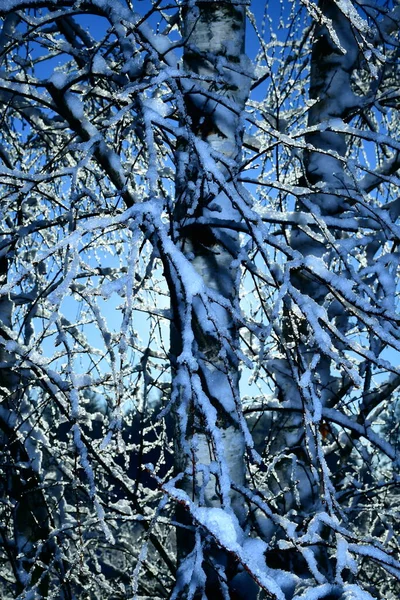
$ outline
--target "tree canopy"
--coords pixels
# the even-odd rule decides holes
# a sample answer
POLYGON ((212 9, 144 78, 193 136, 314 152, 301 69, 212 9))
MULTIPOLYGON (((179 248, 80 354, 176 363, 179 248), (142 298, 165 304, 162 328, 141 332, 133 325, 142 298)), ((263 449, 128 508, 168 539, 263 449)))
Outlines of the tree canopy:
POLYGON ((1 598, 120 599, 130 598, 324 600, 394 600, 400 596, 398 391, 400 386, 399 242, 400 98, 400 4, 398 0, 287 0, 261 3, 230 0, 2 0, 0 39, 0 589, 1 598))

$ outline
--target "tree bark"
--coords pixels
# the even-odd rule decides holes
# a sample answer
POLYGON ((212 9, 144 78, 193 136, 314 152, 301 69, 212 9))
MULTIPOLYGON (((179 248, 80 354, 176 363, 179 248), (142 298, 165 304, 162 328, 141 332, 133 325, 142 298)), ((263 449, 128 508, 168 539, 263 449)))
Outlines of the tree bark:
MULTIPOLYGON (((324 453, 317 451, 322 442, 324 423, 318 407, 331 407, 342 379, 332 373, 332 358, 322 351, 319 342, 314 336, 308 317, 296 308, 300 293, 303 302, 323 306, 341 332, 346 335, 348 318, 340 304, 329 299, 329 289, 302 265, 290 271, 291 290, 285 301, 283 320, 283 351, 288 359, 276 361, 274 374, 278 384, 279 398, 289 406, 297 407, 284 422, 277 444, 295 455, 303 484, 294 485, 291 466, 280 468, 280 487, 289 490, 284 497, 284 510, 297 509, 310 516, 320 511, 331 510, 324 473, 324 453), (313 385, 315 404, 299 383, 301 378, 309 370, 313 385)), ((329 130, 329 125, 334 119, 343 120, 359 102, 352 90, 351 79, 358 57, 358 47, 349 22, 333 0, 321 0, 318 4, 323 16, 330 21, 331 32, 323 22, 316 25, 312 49, 309 96, 313 103, 308 112, 308 127, 318 129, 306 136, 306 142, 313 147, 305 151, 304 158, 306 184, 317 191, 297 203, 296 209, 308 212, 316 218, 316 225, 305 230, 298 228, 292 231, 290 239, 291 248, 299 252, 306 261, 322 259, 326 267, 334 269, 335 249, 327 245, 326 239, 321 243, 321 230, 317 222, 327 216, 339 218, 349 209, 348 199, 355 187, 344 170, 344 159, 347 149, 345 134, 329 130), (332 31, 336 33, 338 39, 333 40, 332 31)), ((305 576, 308 568, 304 560, 287 565, 286 552, 279 560, 285 569, 292 568, 299 576, 305 576)), ((328 554, 323 550, 314 549, 320 570, 329 576, 328 554)))
MULTIPOLYGON (((221 507, 235 515, 240 523, 245 522, 245 504, 241 495, 231 489, 231 484, 241 487, 245 481, 246 450, 245 437, 239 414, 239 372, 236 351, 239 341, 233 310, 237 307, 239 274, 236 260, 239 253, 238 233, 227 229, 216 229, 206 224, 207 219, 214 216, 236 222, 241 219, 232 199, 222 190, 219 181, 235 178, 241 154, 241 115, 250 89, 251 75, 250 63, 244 53, 245 7, 232 1, 185 3, 182 13, 184 45, 184 68, 191 78, 183 87, 186 110, 186 123, 190 123, 189 138, 180 141, 177 156, 176 202, 175 215, 177 240, 185 256, 190 260, 206 289, 221 299, 207 304, 198 296, 193 298, 191 309, 192 348, 197 365, 190 373, 191 394, 185 409, 189 414, 182 419, 182 393, 175 411, 177 431, 175 455, 177 473, 187 472, 181 486, 197 505, 211 507, 221 507), (211 177, 206 159, 212 163, 218 174, 211 177)), ((182 358, 185 325, 182 321, 182 308, 176 298, 172 305, 175 315, 171 332, 172 360, 176 378, 184 366, 182 358)), ((180 565, 193 548, 195 537, 189 538, 187 530, 178 531, 178 552, 180 565)), ((206 568, 208 580, 206 587, 208 598, 223 598, 214 568, 206 568)), ((228 559, 223 552, 214 550, 206 561, 229 571, 228 559)), ((178 507, 178 519, 187 523, 183 509, 178 507)))

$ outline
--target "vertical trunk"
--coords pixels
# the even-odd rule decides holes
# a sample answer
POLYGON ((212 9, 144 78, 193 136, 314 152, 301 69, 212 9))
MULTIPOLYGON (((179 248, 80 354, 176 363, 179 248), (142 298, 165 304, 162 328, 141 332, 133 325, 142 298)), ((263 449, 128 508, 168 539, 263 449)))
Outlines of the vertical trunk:
MULTIPOLYGON (((313 333, 308 318, 294 307, 301 296, 303 304, 323 306, 342 333, 346 333, 347 322, 340 305, 329 299, 329 290, 310 271, 301 266, 292 270, 290 280, 292 288, 286 300, 283 327, 283 347, 288 360, 277 362, 275 375, 278 385, 281 401, 296 408, 285 423, 278 441, 282 449, 295 454, 301 480, 296 492, 285 493, 285 511, 297 509, 311 516, 320 511, 330 510, 326 481, 325 459, 318 449, 321 445, 321 406, 330 406, 337 393, 339 379, 332 372, 330 355, 322 353, 319 341, 313 333), (314 384, 314 397, 308 396, 300 381, 307 371, 314 384)), ((309 111, 308 125, 320 130, 309 134, 306 140, 314 149, 308 150, 304 158, 307 183, 322 189, 303 200, 296 208, 309 212, 322 221, 325 216, 340 217, 349 207, 346 201, 353 186, 345 172, 342 160, 347 151, 345 135, 328 130, 331 119, 344 119, 356 100, 351 88, 351 78, 358 56, 358 47, 349 23, 333 0, 320 0, 319 7, 339 39, 341 49, 325 25, 317 23, 311 58, 310 97, 314 102, 309 111)), ((327 268, 334 269, 335 249, 321 238, 321 229, 316 225, 309 228, 308 232, 301 229, 294 230, 291 235, 291 247, 299 252, 308 264, 322 259, 327 268)), ((281 488, 293 489, 291 466, 280 469, 281 488)), ((329 561, 323 550, 315 550, 319 567, 329 577, 329 561)), ((299 576, 306 576, 307 565, 302 561, 291 566, 299 576)), ((287 561, 283 552, 280 565, 287 561)))
MULTIPOLYGON (((194 296, 191 307, 192 347, 197 366, 190 373, 191 394, 185 409, 190 412, 182 419, 182 401, 175 413, 179 435, 175 454, 177 472, 187 472, 182 486, 196 505, 212 507, 220 507, 236 516, 240 524, 244 521, 245 511, 243 498, 231 489, 231 484, 242 486, 245 480, 245 439, 238 414, 239 394, 239 377, 237 356, 238 334, 232 310, 238 303, 238 267, 235 262, 239 252, 238 234, 228 229, 214 228, 206 223, 212 217, 237 222, 240 218, 230 197, 221 188, 221 181, 234 178, 241 152, 240 114, 244 107, 251 81, 248 61, 244 54, 245 8, 232 1, 186 3, 183 9, 184 67, 191 79, 183 89, 187 114, 186 123, 190 121, 189 138, 181 142, 177 155, 176 203, 175 218, 180 247, 201 278, 206 290, 221 298, 221 303, 194 296)), ((181 369, 185 335, 181 318, 176 316, 170 335, 176 373, 181 369)), ((185 530, 177 537, 181 563, 191 550, 194 543, 185 530)), ((208 597, 219 598, 221 594, 217 580, 211 569, 206 587, 208 597)), ((210 562, 227 569, 227 558, 214 551, 210 562)), ((179 312, 178 306, 174 306, 175 313, 179 312)))
MULTIPOLYGON (((323 188, 322 192, 313 194, 302 208, 322 217, 326 216, 339 217, 350 208, 347 199, 355 186, 345 172, 343 160, 347 149, 345 134, 328 130, 334 119, 343 120, 357 103, 357 99, 352 90, 351 77, 358 58, 358 46, 349 22, 332 0, 321 0, 319 6, 324 16, 331 21, 331 25, 341 45, 340 49, 325 25, 320 24, 316 27, 311 59, 310 88, 309 97, 314 102, 309 111, 308 123, 309 127, 317 126, 320 130, 307 136, 305 140, 316 149, 308 150, 305 155, 305 172, 308 183, 323 188)), ((330 267, 336 254, 333 249, 327 249, 326 239, 321 243, 303 231, 297 230, 292 234, 291 241, 292 248, 300 251, 304 257, 324 257, 324 262, 330 267)), ((303 275, 300 271, 295 273, 292 281, 299 290, 305 292, 315 301, 322 304, 327 294, 327 289, 317 280, 303 275)), ((329 361, 323 359, 319 368, 323 377, 323 384, 329 396, 329 361)), ((331 317, 337 316, 331 311, 331 317)))
MULTIPOLYGON (((330 216, 339 218, 351 208, 348 199, 354 191, 354 183, 346 173, 344 167, 344 160, 347 149, 345 134, 332 131, 325 127, 329 122, 334 124, 334 120, 343 121, 359 102, 352 89, 351 78, 356 67, 359 54, 357 42, 350 23, 333 0, 321 0, 319 5, 325 17, 329 19, 340 43, 340 49, 325 25, 317 25, 311 59, 310 88, 310 99, 316 101, 310 109, 308 123, 310 127, 317 126, 321 130, 307 136, 306 141, 314 147, 316 151, 307 151, 305 158, 306 176, 309 184, 321 186, 325 192, 313 194, 311 205, 305 209, 319 212, 321 217, 330 216)), ((337 256, 336 250, 326 243, 320 244, 303 233, 297 232, 292 239, 292 247, 299 250, 306 257, 322 257, 328 268, 333 268, 333 261, 337 256)), ((326 356, 322 356, 319 363, 319 374, 321 381, 321 400, 324 405, 330 404, 335 393, 336 378, 330 375, 330 359, 326 356)), ((328 294, 327 288, 317 281, 304 280, 300 274, 300 279, 293 283, 302 291, 307 290, 307 294, 322 306, 328 294)), ((348 324, 348 316, 343 314, 343 307, 332 301, 329 307, 325 304, 330 318, 335 321, 340 331, 345 335, 348 324)), ((310 357, 317 351, 311 348, 310 357)))

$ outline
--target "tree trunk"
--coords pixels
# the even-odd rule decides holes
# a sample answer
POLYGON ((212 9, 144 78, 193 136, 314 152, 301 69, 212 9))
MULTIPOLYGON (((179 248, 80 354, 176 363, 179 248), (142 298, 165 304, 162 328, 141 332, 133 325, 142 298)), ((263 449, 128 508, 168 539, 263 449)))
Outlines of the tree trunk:
MULTIPOLYGON (((181 140, 177 153, 178 167, 177 171, 175 220, 178 224, 176 235, 183 253, 190 260, 206 291, 215 299, 205 303, 204 296, 195 296, 190 307, 184 307, 173 297, 174 320, 171 333, 171 344, 175 379, 178 383, 178 405, 175 411, 177 431, 175 455, 177 473, 186 472, 182 487, 197 506, 221 507, 243 523, 245 516, 244 500, 230 485, 241 486, 245 483, 246 448, 245 437, 239 413, 239 374, 236 350, 238 346, 238 331, 232 312, 238 304, 238 267, 239 241, 237 233, 229 229, 212 227, 206 222, 214 217, 236 223, 241 219, 232 200, 219 183, 235 177, 241 154, 242 135, 240 117, 249 92, 251 77, 250 64, 244 53, 245 8, 229 1, 188 3, 183 7, 184 67, 190 78, 183 90, 186 109, 186 123, 190 123, 189 138, 181 140), (185 336, 187 332, 189 313, 191 344, 196 363, 193 368, 185 364, 185 336), (182 391, 182 371, 186 371, 186 389, 182 391)), ((223 552, 214 550, 206 560, 213 566, 206 568, 208 580, 206 588, 209 599, 222 597, 215 569, 222 567, 229 572, 228 559, 223 552)), ((181 566, 193 548, 195 537, 178 528, 178 553, 181 566)), ((178 509, 178 519, 187 523, 183 509, 178 509)))
MULTIPOLYGON (((320 451, 324 425, 321 415, 321 407, 331 407, 336 399, 339 386, 343 383, 339 376, 332 374, 332 360, 330 355, 321 351, 321 344, 313 331, 304 309, 308 304, 324 307, 339 330, 346 335, 348 319, 341 304, 329 299, 329 289, 303 265, 291 270, 290 281, 292 287, 286 299, 283 320, 283 351, 288 359, 275 361, 275 376, 279 391, 279 397, 289 408, 289 416, 284 423, 277 443, 283 453, 293 453, 296 457, 298 471, 301 475, 299 485, 294 484, 292 467, 286 457, 280 470, 280 487, 287 490, 284 496, 284 512, 295 509, 311 517, 321 511, 332 511, 332 502, 328 488, 324 452, 320 451), (309 376, 313 384, 313 395, 300 383, 303 376, 309 376)), ((358 56, 358 47, 349 22, 333 0, 320 0, 319 7, 323 16, 330 21, 330 31, 322 22, 316 25, 311 58, 310 97, 314 102, 308 112, 308 126, 319 130, 308 134, 305 141, 314 147, 305 151, 304 159, 306 183, 309 187, 317 186, 315 192, 297 204, 297 210, 308 212, 315 217, 316 225, 305 230, 298 228, 291 232, 290 247, 302 255, 305 264, 313 265, 313 261, 323 260, 325 267, 335 270, 336 252, 323 235, 320 226, 326 216, 340 218, 349 208, 348 199, 355 187, 345 172, 343 161, 347 148, 344 133, 330 131, 329 126, 333 119, 343 119, 359 101, 352 91, 351 78, 358 56)), ((286 569, 292 568, 299 576, 306 576, 308 567, 304 560, 288 565, 287 553, 283 552, 281 557, 272 557, 276 564, 286 569)), ((329 577, 329 561, 326 551, 314 548, 319 570, 329 577)))

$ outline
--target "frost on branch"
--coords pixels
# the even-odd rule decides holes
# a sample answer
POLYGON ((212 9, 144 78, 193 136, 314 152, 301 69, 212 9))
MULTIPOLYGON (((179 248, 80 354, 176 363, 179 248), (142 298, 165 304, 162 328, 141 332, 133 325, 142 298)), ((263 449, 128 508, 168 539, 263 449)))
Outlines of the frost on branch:
POLYGON ((2 598, 125 598, 329 600, 395 599, 399 597, 398 527, 398 408, 400 336, 398 298, 399 230, 399 2, 362 2, 335 0, 251 3, 186 0, 178 5, 166 2, 8 0, 0 4, 0 212, 0 594, 2 598))

